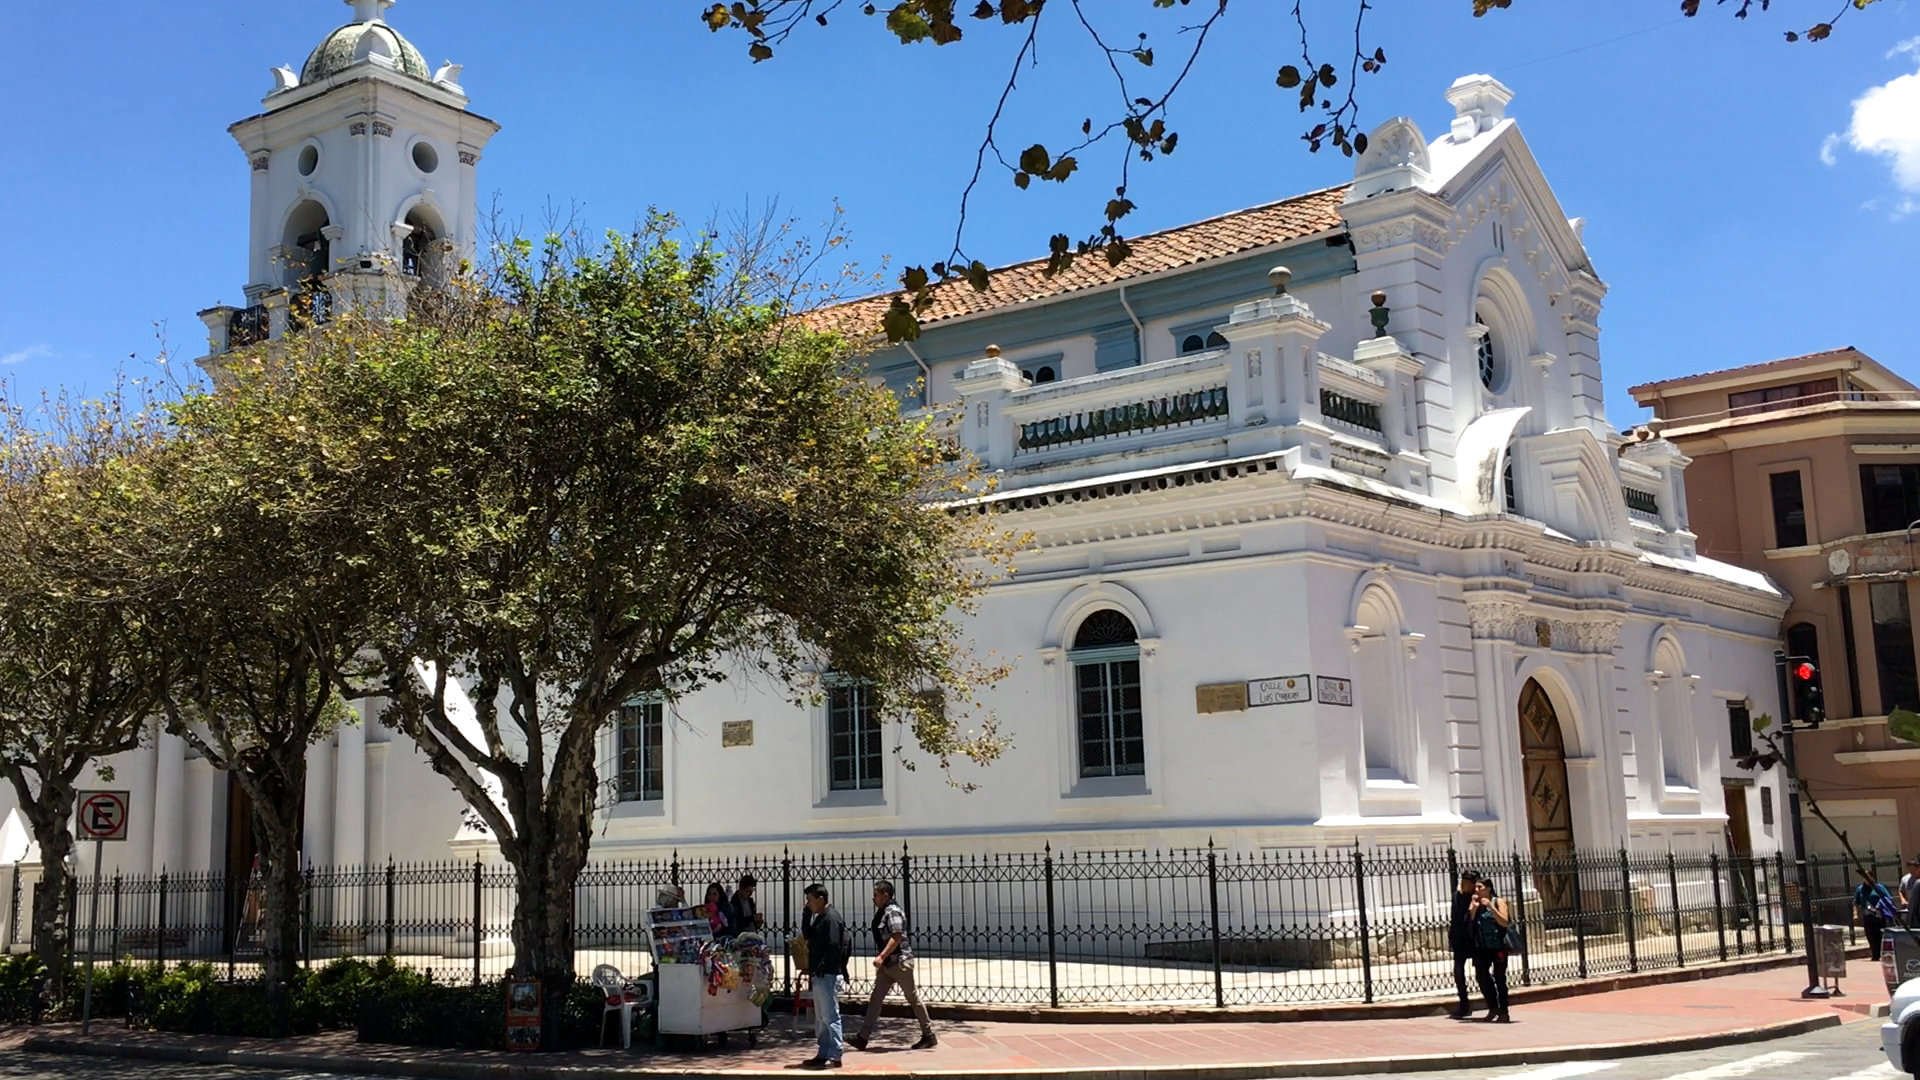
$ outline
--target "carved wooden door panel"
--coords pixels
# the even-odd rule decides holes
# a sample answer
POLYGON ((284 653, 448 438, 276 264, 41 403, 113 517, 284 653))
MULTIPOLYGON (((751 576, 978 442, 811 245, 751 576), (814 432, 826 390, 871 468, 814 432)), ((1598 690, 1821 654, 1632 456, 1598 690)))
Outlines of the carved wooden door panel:
POLYGON ((1563 734, 1551 701, 1537 682, 1529 679, 1522 688, 1518 709, 1529 834, 1535 885, 1546 915, 1572 914, 1575 904, 1572 879, 1574 844, 1563 734))

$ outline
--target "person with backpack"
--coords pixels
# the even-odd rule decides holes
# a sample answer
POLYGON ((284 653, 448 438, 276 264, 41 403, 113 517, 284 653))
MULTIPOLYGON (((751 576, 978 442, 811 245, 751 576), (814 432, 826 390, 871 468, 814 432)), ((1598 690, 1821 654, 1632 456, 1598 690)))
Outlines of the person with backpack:
POLYGON ((875 883, 872 896, 875 912, 870 927, 876 952, 874 986, 860 1031, 845 1040, 856 1049, 865 1051, 877 1024, 886 998, 892 987, 899 986, 920 1025, 921 1037, 911 1049, 931 1049, 938 1043, 926 1008, 918 996, 913 973, 914 956, 907 935, 907 920, 903 909, 895 900, 895 888, 891 882, 883 880, 875 883))
POLYGON ((1485 1022, 1510 1023, 1507 974, 1507 964, 1510 947, 1508 932, 1511 918, 1506 901, 1496 896, 1490 879, 1483 877, 1475 882, 1474 895, 1469 907, 1474 943, 1473 961, 1478 982, 1489 1009, 1485 1022))
POLYGON ((1855 888, 1853 896, 1853 910, 1855 919, 1864 929, 1868 938, 1870 960, 1877 963, 1880 956, 1882 937, 1887 926, 1895 920, 1895 907, 1892 895, 1885 885, 1878 882, 1874 871, 1870 867, 1859 870, 1861 884, 1855 888))
POLYGON ((847 967, 852 951, 852 939, 844 919, 831 904, 827 889, 821 883, 807 885, 804 891, 807 915, 803 934, 807 943, 809 973, 819 1035, 816 1055, 802 1063, 801 1067, 811 1069, 836 1069, 842 1066, 843 1043, 840 995, 847 978, 847 967))
POLYGON ((1463 870, 1460 875, 1456 891, 1452 898, 1448 938, 1453 964, 1453 975, 1459 1003, 1451 1016, 1457 1020, 1471 1019, 1472 1011, 1467 972, 1472 964, 1474 951, 1473 928, 1470 912, 1479 875, 1475 870, 1463 870))

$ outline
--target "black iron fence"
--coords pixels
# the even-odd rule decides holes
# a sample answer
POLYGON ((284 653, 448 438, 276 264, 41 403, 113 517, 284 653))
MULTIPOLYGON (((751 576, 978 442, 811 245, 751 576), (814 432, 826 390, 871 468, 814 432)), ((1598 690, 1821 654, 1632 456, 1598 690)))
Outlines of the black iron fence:
MULTIPOLYGON (((1556 861, 1431 849, 1094 851, 927 856, 900 851, 591 863, 573 890, 574 935, 581 971, 608 962, 631 974, 648 968, 644 916, 664 887, 677 886, 696 904, 714 881, 730 889, 747 873, 760 881, 758 903, 770 938, 795 934, 803 886, 822 882, 854 926, 864 925, 872 883, 890 879, 910 916, 922 995, 942 1003, 1061 1006, 1096 1004, 1229 1005, 1376 1000, 1451 992, 1454 972, 1447 937, 1452 894, 1462 869, 1479 869, 1508 900, 1526 946, 1509 967, 1516 985, 1536 985, 1794 951, 1801 906, 1785 860, 1704 854, 1586 853, 1556 861)), ((303 875, 300 948, 309 965, 338 958, 387 956, 450 980, 498 978, 511 962, 510 921, 515 879, 509 866, 477 863, 314 868, 303 875)), ((80 950, 139 960, 224 964, 231 979, 257 971, 262 902, 258 881, 166 874, 85 881, 72 893, 80 950), (87 926, 96 887, 100 925, 87 926)), ((1816 921, 1850 925, 1853 871, 1838 860, 1812 858, 1808 867, 1816 921)), ((856 961, 850 993, 865 994, 872 969, 856 961)), ((1884 881, 1898 876, 1898 857, 1875 860, 1884 881)))

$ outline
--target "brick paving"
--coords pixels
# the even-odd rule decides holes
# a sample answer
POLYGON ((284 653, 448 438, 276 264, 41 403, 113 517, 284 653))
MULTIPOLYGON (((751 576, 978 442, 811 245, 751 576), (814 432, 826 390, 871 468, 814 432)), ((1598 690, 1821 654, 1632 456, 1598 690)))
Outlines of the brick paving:
MULTIPOLYGON (((916 1034, 910 1021, 890 1017, 870 1052, 847 1051, 844 1072, 987 1077, 1058 1074, 1216 1078, 1325 1074, 1340 1066, 1356 1071, 1388 1064, 1399 1070, 1562 1060, 1738 1041, 1860 1019, 1886 997, 1877 967, 1856 960, 1845 983, 1846 998, 1803 1002, 1804 968, 1785 968, 1515 1005, 1512 1025, 1455 1022, 1441 1017, 1247 1022, 1035 1023, 978 1020, 937 1022, 942 1045, 926 1052, 906 1049, 916 1034)), ((350 1033, 274 1042, 233 1039, 194 1039, 101 1026, 84 1042, 72 1026, 55 1026, 0 1041, 0 1047, 193 1058, 206 1061, 392 1075, 485 1076, 660 1074, 749 1075, 783 1072, 813 1052, 810 1031, 789 1029, 779 1017, 751 1049, 738 1036, 725 1047, 657 1053, 651 1046, 543 1056, 427 1050, 355 1044, 350 1033)))

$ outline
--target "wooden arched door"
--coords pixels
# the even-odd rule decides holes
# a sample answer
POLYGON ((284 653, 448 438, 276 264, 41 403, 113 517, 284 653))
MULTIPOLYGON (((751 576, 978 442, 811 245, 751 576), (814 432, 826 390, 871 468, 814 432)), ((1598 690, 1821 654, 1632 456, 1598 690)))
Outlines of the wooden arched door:
POLYGON ((1575 908, 1572 874, 1575 845, 1572 825, 1564 736, 1551 700, 1537 681, 1528 679, 1519 696, 1518 711, 1529 836, 1535 886, 1546 914, 1571 914, 1575 908))

